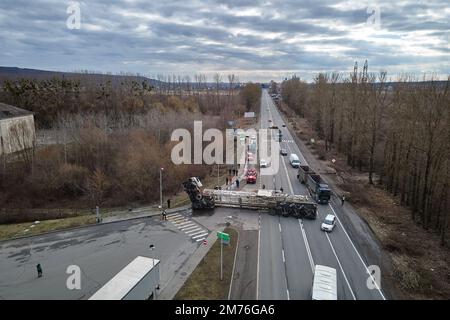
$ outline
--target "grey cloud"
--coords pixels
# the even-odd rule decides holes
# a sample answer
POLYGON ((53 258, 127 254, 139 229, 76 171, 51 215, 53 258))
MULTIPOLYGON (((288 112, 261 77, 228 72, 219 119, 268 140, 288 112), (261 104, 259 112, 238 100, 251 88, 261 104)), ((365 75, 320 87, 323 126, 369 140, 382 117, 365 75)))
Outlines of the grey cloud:
POLYGON ((252 78, 252 71, 266 70, 284 77, 289 72, 303 73, 310 78, 315 70, 344 71, 350 70, 355 60, 368 59, 372 68, 398 69, 403 67, 421 71, 421 66, 435 62, 435 70, 443 74, 450 73, 450 66, 448 61, 449 15, 437 19, 426 12, 442 14, 448 5, 445 1, 425 2, 418 3, 413 1, 396 4, 391 1, 380 0, 382 32, 358 40, 350 37, 356 26, 364 24, 368 16, 365 6, 357 0, 351 6, 340 8, 335 1, 314 0, 300 1, 292 0, 276 1, 272 0, 250 1, 235 0, 224 2, 217 0, 204 1, 192 0, 159 2, 114 0, 81 1, 82 30, 70 30, 65 27, 67 2, 52 0, 27 1, 23 0, 3 0, 0 4, 0 43, 4 49, 0 53, 0 60, 2 65, 69 71, 83 69, 118 72, 122 71, 146 73, 189 73, 216 70, 240 70, 246 74, 246 79, 259 80, 269 80, 264 78, 252 78), (426 32, 430 42, 416 44, 425 49, 431 49, 443 55, 420 55, 403 51, 402 45, 406 36, 412 37, 416 31, 426 32), (150 14, 158 19, 127 16, 122 13, 150 14), (311 52, 311 47, 325 46, 330 49, 311 52), (147 34, 136 31, 143 24, 148 28, 147 34), (100 26, 100 30, 87 29, 88 24, 100 26), (262 12, 259 16, 248 9, 257 8, 262 12))

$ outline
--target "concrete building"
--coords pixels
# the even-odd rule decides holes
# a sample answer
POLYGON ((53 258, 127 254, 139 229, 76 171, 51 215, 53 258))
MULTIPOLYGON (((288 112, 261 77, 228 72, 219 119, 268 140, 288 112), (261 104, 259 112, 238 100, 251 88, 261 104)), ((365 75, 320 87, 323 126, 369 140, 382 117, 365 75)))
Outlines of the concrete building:
POLYGON ((0 102, 0 155, 4 154, 8 154, 24 150, 32 147, 35 141, 35 131, 34 116, 32 112, 9 105, 0 102))

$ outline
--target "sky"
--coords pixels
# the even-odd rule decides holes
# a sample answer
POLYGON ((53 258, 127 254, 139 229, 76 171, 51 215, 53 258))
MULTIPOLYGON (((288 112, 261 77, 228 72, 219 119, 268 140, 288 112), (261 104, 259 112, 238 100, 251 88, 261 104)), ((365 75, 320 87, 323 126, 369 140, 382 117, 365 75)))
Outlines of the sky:
POLYGON ((269 0, 212 0, 208 1, 186 0, 100 0, 80 1, 48 0, 0 0, 0 66, 31 68, 60 71, 73 71, 84 70, 117 73, 137 73, 153 77, 172 74, 182 75, 206 74, 211 81, 215 73, 220 73, 225 80, 228 74, 234 74, 242 81, 279 81, 294 74, 309 82, 320 72, 341 72, 348 75, 356 61, 362 66, 367 58, 370 72, 386 71, 392 79, 405 72, 420 77, 425 73, 445 79, 450 73, 450 4, 448 0, 422 1, 397 0, 381 1, 269 0))

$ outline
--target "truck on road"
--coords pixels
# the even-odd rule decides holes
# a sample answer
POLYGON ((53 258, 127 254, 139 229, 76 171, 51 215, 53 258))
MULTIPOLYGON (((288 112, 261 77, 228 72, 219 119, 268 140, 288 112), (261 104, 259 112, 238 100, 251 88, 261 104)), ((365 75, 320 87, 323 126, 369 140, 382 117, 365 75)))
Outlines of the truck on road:
POLYGON ((320 204, 325 204, 329 203, 331 196, 331 191, 328 185, 323 181, 321 177, 312 170, 309 166, 305 165, 300 165, 299 168, 297 177, 299 181, 303 184, 305 184, 314 200, 320 204))

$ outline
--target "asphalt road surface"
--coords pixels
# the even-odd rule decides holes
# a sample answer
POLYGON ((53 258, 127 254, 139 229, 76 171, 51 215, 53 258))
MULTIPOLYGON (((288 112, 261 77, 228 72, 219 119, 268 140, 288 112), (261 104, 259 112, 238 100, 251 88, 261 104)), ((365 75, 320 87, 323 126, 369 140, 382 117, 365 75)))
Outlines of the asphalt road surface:
POLYGON ((138 255, 161 259, 160 278, 160 288, 163 289, 189 257, 196 250, 200 244, 181 231, 168 221, 164 222, 157 217, 129 220, 37 236, 3 242, 0 242, 0 299, 87 299, 118 272, 138 255), (81 290, 68 290, 66 286, 67 277, 66 270, 69 265, 78 265, 81 269, 81 290), (43 270, 43 278, 37 278, 36 263, 41 263, 43 270), (149 249, 150 244, 154 244, 154 250, 149 249))
MULTIPOLYGON (((319 205, 318 216, 316 220, 302 220, 291 217, 287 218, 264 214, 260 215, 258 274, 257 291, 258 299, 310 299, 313 279, 313 271, 316 264, 328 266, 337 269, 337 283, 338 299, 352 300, 357 299, 385 299, 384 293, 377 288, 369 289, 367 282, 373 282, 366 266, 370 265, 358 251, 360 246, 356 245, 350 234, 358 237, 361 230, 353 230, 351 225, 344 225, 347 217, 343 217, 339 207, 333 204, 319 205), (326 214, 336 214, 339 222, 331 233, 326 233, 320 230, 320 225, 326 214)), ((301 152, 287 128, 282 127, 283 121, 280 114, 268 93, 264 89, 261 102, 261 128, 267 128, 271 125, 277 125, 282 131, 283 137, 280 147, 287 150, 288 156, 280 156, 279 172, 274 176, 261 176, 260 184, 265 184, 267 189, 278 189, 282 187, 285 193, 307 195, 308 191, 297 179, 297 169, 292 168, 289 162, 289 154, 294 153, 298 155, 302 164, 307 164, 301 152)), ((360 235, 366 242, 374 241, 365 234, 360 235)), ((368 243, 366 247, 370 248, 372 244, 368 243)), ((279 130, 273 130, 275 134, 279 130)))

